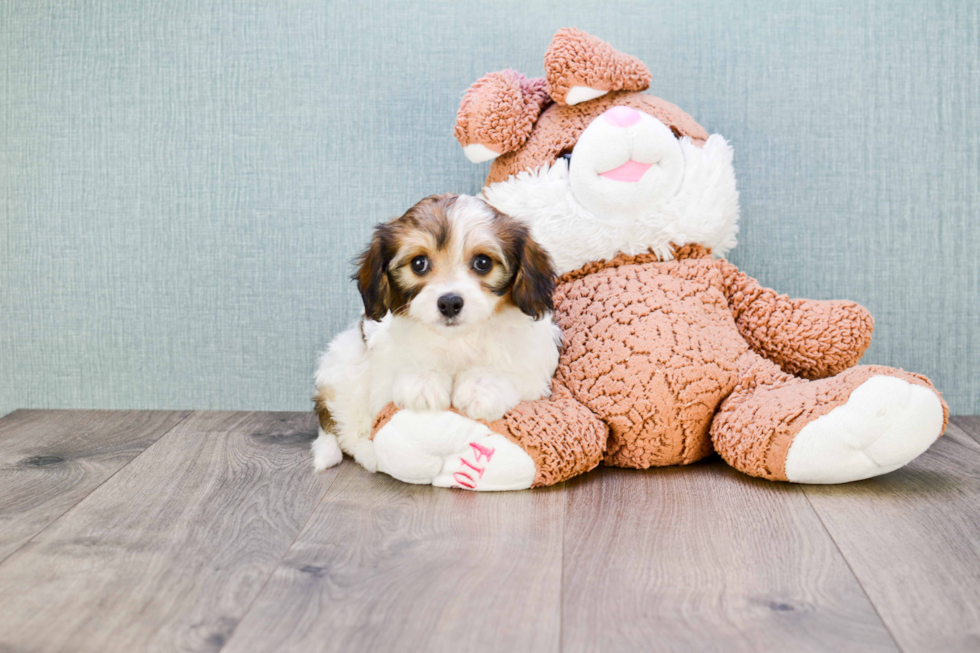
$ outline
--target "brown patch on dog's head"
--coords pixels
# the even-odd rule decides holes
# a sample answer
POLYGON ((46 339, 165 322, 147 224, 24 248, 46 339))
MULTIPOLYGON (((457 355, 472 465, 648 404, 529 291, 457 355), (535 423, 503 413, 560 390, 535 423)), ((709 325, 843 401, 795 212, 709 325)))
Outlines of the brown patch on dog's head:
POLYGON ((393 276, 404 261, 394 259, 408 246, 416 246, 420 251, 427 245, 443 246, 449 234, 449 223, 447 212, 456 200, 457 195, 445 194, 425 198, 412 207, 401 216, 387 223, 376 225, 370 246, 357 258, 358 271, 352 276, 361 295, 366 317, 379 322, 388 311, 397 312, 403 309, 414 296, 412 284, 398 284, 393 276))
POLYGON ((510 303, 537 320, 552 309, 551 297, 555 277, 550 258, 531 237, 526 226, 494 209, 477 198, 453 195, 439 195, 425 198, 395 220, 377 227, 371 244, 359 259, 359 270, 355 275, 368 319, 381 320, 389 310, 396 315, 407 315, 435 327, 450 327, 473 323, 485 319, 500 308, 499 302, 510 303), (447 301, 456 302, 456 310, 447 310, 447 301))
POLYGON ((505 293, 513 304, 523 312, 537 320, 554 310, 553 297, 556 281, 556 275, 550 256, 531 236, 527 226, 506 215, 494 210, 497 231, 506 252, 507 268, 510 273, 504 284, 494 291, 505 293))
POLYGON ((364 306, 365 316, 373 320, 381 320, 388 311, 391 304, 391 290, 387 273, 388 263, 391 257, 391 244, 390 229, 387 224, 376 225, 370 246, 358 257, 358 269, 352 278, 356 283, 364 306))

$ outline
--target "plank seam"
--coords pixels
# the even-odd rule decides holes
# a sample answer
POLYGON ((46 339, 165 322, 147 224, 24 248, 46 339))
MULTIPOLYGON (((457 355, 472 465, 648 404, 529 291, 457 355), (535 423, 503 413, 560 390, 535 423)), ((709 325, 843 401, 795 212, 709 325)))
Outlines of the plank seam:
POLYGON ((966 418, 974 417, 975 418, 980 416, 955 416, 950 418, 950 424, 956 426, 960 431, 964 433, 970 438, 979 444, 980 444, 980 427, 973 427, 971 423, 966 421, 966 418))
POLYGON ((895 645, 896 649, 904 653, 905 649, 901 646, 892 630, 884 618, 842 549, 827 526, 819 512, 813 504, 808 494, 804 485, 796 485, 804 496, 811 509, 818 519, 823 529, 834 545, 855 581, 858 585, 868 601, 882 625, 895 645))
POLYGON ((137 455, 113 472, 73 504, 16 548, 0 560, 0 568, 9 560, 41 534, 57 523, 80 504, 87 499, 122 470, 126 468, 153 446, 173 431, 197 411, 170 411, 178 414, 184 412, 183 416, 179 417, 172 427, 164 432, 152 442, 137 455))
POLYGON ((559 628, 558 635, 558 652, 562 653, 564 649, 563 634, 564 636, 564 586, 565 570, 564 566, 565 558, 566 532, 567 516, 568 504, 567 500, 568 494, 566 484, 563 480, 561 486, 563 507, 562 512, 561 537, 561 557, 559 587, 558 603, 559 619, 558 624, 559 628))
MULTIPOLYGON (((259 590, 250 602, 234 626, 224 639, 222 644, 218 651, 222 651, 232 639, 239 626, 248 616, 257 600, 262 596, 272 578, 303 532, 332 487, 336 482, 340 475, 340 469, 336 468, 337 472, 325 489, 321 497, 313 507, 306 519, 290 543, 284 550, 279 560, 271 569, 259 590)), ((353 464, 349 460, 346 464, 353 464)))

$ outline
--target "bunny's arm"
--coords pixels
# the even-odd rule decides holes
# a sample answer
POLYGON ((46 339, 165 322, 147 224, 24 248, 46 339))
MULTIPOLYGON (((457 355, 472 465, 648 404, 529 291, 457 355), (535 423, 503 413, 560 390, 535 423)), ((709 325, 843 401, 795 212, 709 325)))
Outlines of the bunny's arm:
POLYGON ((870 343, 874 325, 873 318, 865 308, 852 301, 793 299, 764 287, 729 262, 723 260, 719 262, 724 280, 724 292, 740 333, 755 352, 779 365, 785 372, 808 379, 818 379, 834 375, 857 364, 870 343))

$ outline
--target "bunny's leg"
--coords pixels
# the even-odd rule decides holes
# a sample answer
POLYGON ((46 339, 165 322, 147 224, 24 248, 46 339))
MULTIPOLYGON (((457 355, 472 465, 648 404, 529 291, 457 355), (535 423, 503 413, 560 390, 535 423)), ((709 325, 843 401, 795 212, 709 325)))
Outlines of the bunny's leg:
POLYGON ((830 378, 808 381, 783 374, 769 362, 760 359, 743 374, 740 382, 713 420, 711 434, 716 449, 730 465, 750 475, 773 480, 825 484, 851 482, 887 473, 903 466, 926 450, 945 428, 949 410, 929 381, 922 376, 883 366, 861 366, 850 368, 830 378))
POLYGON ((551 485, 593 468, 601 462, 605 449, 607 433, 606 426, 562 388, 557 388, 550 398, 521 403, 499 420, 489 424, 468 418, 453 411, 427 412, 400 410, 390 405, 379 415, 375 425, 374 445, 379 470, 405 482, 483 491, 512 490, 551 485))

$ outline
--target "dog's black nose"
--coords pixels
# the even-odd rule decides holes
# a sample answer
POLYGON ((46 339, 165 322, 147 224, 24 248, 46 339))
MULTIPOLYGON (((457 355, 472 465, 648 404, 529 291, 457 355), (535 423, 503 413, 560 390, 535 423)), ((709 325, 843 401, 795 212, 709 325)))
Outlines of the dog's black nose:
POLYGON ((437 305, 439 311, 444 317, 451 318, 457 316, 462 310, 464 303, 463 298, 457 294, 447 294, 438 298, 437 305))

